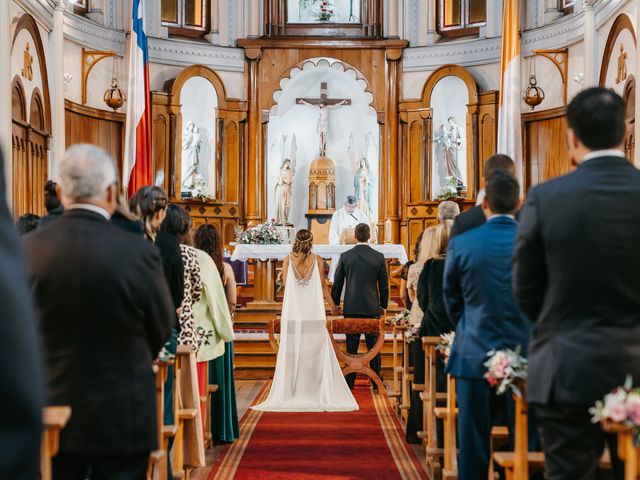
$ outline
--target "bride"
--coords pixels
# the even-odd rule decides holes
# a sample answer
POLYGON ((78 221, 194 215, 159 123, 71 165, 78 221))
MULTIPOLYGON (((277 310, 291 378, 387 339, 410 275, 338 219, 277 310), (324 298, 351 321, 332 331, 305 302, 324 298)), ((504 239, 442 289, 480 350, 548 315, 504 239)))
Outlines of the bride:
POLYGON ((284 258, 283 271, 285 288, 281 319, 280 343, 274 377, 268 397, 263 403, 252 407, 257 410, 298 412, 321 411, 358 411, 358 406, 343 376, 327 331, 324 299, 328 302, 334 315, 339 312, 332 299, 325 282, 322 260, 312 253, 313 237, 310 230, 298 230, 291 255, 284 258))

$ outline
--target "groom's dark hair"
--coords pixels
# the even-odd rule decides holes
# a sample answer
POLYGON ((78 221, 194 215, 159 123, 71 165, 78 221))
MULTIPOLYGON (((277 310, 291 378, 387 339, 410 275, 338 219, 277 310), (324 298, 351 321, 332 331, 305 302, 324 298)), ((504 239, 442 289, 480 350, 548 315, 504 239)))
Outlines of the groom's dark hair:
POLYGON ((355 236, 357 241, 361 243, 367 242, 370 238, 370 229, 369 225, 364 223, 359 223, 355 228, 355 236))

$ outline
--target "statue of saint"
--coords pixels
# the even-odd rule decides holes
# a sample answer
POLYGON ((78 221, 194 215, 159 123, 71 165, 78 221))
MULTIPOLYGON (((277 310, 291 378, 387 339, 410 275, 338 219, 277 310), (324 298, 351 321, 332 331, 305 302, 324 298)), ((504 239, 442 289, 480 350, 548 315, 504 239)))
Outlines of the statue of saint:
POLYGON ((275 201, 276 207, 275 216, 277 224, 285 224, 289 223, 289 217, 291 206, 293 180, 295 173, 295 163, 286 157, 280 167, 275 188, 275 201))
POLYGON ((354 189, 357 202, 357 208, 369 217, 371 214, 371 202, 372 186, 371 171, 367 159, 363 156, 360 160, 358 165, 354 172, 354 189))
POLYGON ((458 154, 463 144, 462 133, 460 128, 457 124, 454 117, 448 117, 448 126, 441 125, 440 129, 440 133, 435 140, 436 144, 442 145, 444 149, 444 155, 445 177, 454 178, 458 186, 464 186, 464 181, 458 167, 458 154))
POLYGON ((200 131, 193 121, 188 121, 182 140, 183 162, 187 163, 189 166, 182 185, 186 190, 195 191, 199 193, 204 193, 204 178, 198 173, 199 159, 199 154, 202 142, 200 131))

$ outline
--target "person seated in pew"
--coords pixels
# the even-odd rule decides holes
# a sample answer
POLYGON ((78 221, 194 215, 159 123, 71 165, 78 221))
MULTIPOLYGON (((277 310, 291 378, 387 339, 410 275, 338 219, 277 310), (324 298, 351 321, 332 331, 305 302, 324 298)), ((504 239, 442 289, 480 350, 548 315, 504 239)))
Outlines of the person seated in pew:
MULTIPOLYGON (((508 427, 513 438, 514 401, 510 395, 498 396, 485 379, 487 353, 492 350, 521 348, 525 356, 531 328, 531 324, 518 308, 511 284, 511 265, 517 226, 514 215, 519 203, 519 185, 515 177, 505 171, 496 171, 487 179, 486 194, 482 204, 487 223, 450 240, 444 271, 444 296, 447 310, 456 327, 456 336, 447 365, 447 372, 455 376, 459 412, 458 419, 458 479, 463 480, 486 480, 489 471, 491 430, 499 411, 506 412, 508 427)), ((535 428, 529 428, 531 450, 538 448, 535 428)))
MULTIPOLYGON (((442 293, 442 282, 444 266, 444 256, 446 252, 453 222, 453 218, 445 218, 437 225, 427 228, 423 233, 418 262, 423 263, 417 278, 412 282, 412 286, 416 291, 413 302, 420 308, 421 315, 418 334, 419 340, 410 343, 409 348, 414 369, 414 384, 425 384, 425 366, 424 351, 420 339, 424 336, 437 336, 441 334, 450 332, 454 327, 448 316, 444 305, 442 293), (429 279, 430 283, 420 283, 425 272, 429 279)), ((406 439, 408 443, 421 443, 416 433, 423 427, 423 414, 422 403, 419 391, 413 391, 411 395, 411 404, 407 420, 406 439)), ((444 383, 440 383, 439 391, 445 390, 444 383)), ((439 375, 438 379, 444 382, 444 375, 439 375)), ((440 358, 439 363, 444 371, 444 366, 440 358)), ((443 425, 440 419, 439 426, 443 425)))

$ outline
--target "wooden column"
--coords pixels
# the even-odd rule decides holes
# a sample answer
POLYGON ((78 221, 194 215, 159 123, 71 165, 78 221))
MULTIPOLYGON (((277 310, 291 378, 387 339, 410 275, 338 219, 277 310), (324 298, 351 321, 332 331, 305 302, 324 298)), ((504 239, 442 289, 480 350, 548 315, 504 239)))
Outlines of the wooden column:
POLYGON ((399 207, 401 194, 399 172, 398 140, 399 136, 399 104, 400 72, 402 53, 402 49, 386 49, 387 73, 387 87, 385 128, 387 141, 385 150, 386 166, 385 179, 386 183, 384 203, 385 220, 390 218, 392 226, 392 236, 394 244, 400 241, 399 231, 399 207))
POLYGON ((259 48, 252 48, 244 50, 247 63, 247 75, 248 83, 247 88, 248 110, 248 139, 245 174, 245 211, 247 224, 256 224, 262 220, 261 201, 260 197, 263 192, 261 180, 263 167, 261 153, 262 134, 261 115, 259 99, 259 65, 261 52, 259 48))
MULTIPOLYGON (((53 129, 53 162, 50 162, 49 177, 56 178, 57 165, 62 162, 65 151, 65 116, 64 93, 64 37, 63 33, 64 13, 64 2, 60 0, 56 3, 53 15, 52 45, 53 57, 53 119, 52 123, 53 129)), ((39 68, 46 68, 42 64, 39 68)))

